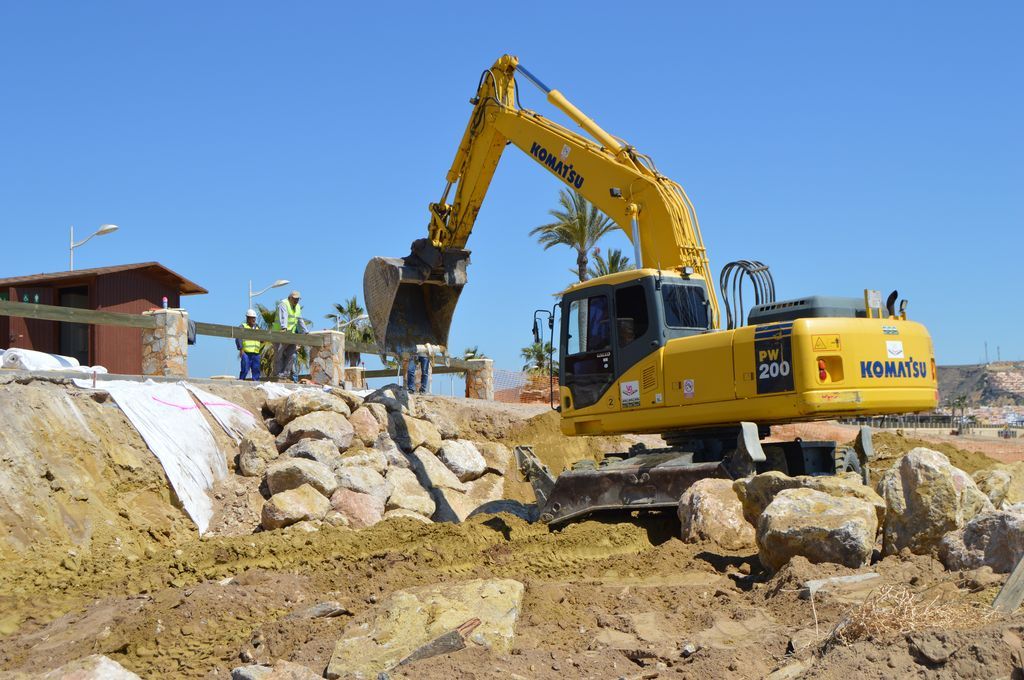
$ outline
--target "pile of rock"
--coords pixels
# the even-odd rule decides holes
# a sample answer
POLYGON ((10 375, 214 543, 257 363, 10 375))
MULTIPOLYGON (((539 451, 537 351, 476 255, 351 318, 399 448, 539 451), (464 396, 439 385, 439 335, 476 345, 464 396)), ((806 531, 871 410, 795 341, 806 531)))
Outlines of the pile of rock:
POLYGON ((504 474, 512 455, 506 446, 492 442, 476 442, 459 438, 459 431, 445 414, 427 399, 411 402, 407 392, 397 385, 389 385, 364 397, 342 390, 301 389, 267 403, 267 429, 255 428, 240 443, 238 461, 239 474, 263 478, 269 498, 262 509, 262 528, 277 529, 290 526, 313 531, 323 524, 363 529, 387 518, 402 517, 424 521, 462 521, 482 506, 503 498, 504 474))
POLYGON ((884 472, 875 490, 861 484, 858 475, 789 477, 779 472, 769 472, 731 482, 716 479, 697 482, 683 495, 678 509, 684 540, 709 540, 726 550, 740 550, 756 547, 763 564, 773 572, 799 554, 812 562, 832 562, 855 568, 867 565, 875 554, 890 555, 903 551, 938 556, 949 569, 976 569, 985 565, 998 572, 1010 571, 1024 555, 1024 504, 1009 504, 1015 480, 1013 473, 1003 469, 985 470, 971 476, 952 465, 945 455, 926 448, 915 448, 884 472))

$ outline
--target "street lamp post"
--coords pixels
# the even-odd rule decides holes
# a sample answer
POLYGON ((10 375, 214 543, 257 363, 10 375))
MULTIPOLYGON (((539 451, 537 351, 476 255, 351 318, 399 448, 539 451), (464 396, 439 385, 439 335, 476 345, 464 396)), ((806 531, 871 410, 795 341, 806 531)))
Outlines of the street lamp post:
POLYGON ((341 322, 340 317, 337 319, 336 326, 336 331, 340 331, 344 328, 346 328, 350 325, 359 321, 368 319, 368 314, 362 314, 358 316, 343 323, 341 322))
POLYGON ((118 225, 110 224, 102 224, 98 230, 80 242, 76 243, 74 239, 74 228, 72 224, 70 228, 69 263, 69 269, 74 271, 74 249, 83 245, 94 237, 113 233, 119 229, 118 225))
POLYGON ((271 289, 287 285, 291 282, 283 279, 278 279, 273 283, 266 287, 254 293, 252 289, 252 283, 249 279, 248 309, 252 309, 252 299, 261 295, 271 289))

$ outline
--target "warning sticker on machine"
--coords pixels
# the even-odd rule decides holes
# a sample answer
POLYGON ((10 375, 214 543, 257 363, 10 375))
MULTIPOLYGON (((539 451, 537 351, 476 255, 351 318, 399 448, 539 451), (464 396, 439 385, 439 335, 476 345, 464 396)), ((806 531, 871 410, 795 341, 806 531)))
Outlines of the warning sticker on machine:
POLYGON ((620 383, 620 399, 622 408, 640 407, 640 394, 639 381, 627 381, 620 383))
POLYGON ((794 385, 792 362, 791 337, 787 336, 771 339, 755 340, 756 377, 757 393, 763 394, 793 391, 794 385))
POLYGON ((683 388, 684 398, 694 398, 695 394, 695 387, 693 379, 687 379, 683 381, 683 388))
POLYGON ((812 346, 814 351, 840 351, 840 336, 837 334, 830 334, 826 335, 812 335, 812 346))

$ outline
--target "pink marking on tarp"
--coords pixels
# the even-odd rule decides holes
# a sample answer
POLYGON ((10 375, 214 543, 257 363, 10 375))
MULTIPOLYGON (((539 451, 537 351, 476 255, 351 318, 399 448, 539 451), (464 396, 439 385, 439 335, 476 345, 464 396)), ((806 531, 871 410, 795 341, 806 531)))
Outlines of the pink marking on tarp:
MULTIPOLYGON (((199 402, 208 407, 215 406, 230 407, 252 416, 252 414, 245 409, 231 402, 199 402)), ((198 406, 194 404, 187 406, 177 404, 163 400, 155 396, 150 397, 157 402, 183 411, 188 410, 198 409, 198 406)))

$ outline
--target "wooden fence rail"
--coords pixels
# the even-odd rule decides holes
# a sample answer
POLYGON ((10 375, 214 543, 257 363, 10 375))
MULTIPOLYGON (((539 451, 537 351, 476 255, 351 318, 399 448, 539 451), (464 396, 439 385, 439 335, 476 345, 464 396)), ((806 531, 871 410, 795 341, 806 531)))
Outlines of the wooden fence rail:
POLYGON ((109 325, 142 328, 156 328, 156 320, 149 316, 64 307, 40 304, 26 303, 0 300, 0 316, 25 317, 23 318, 101 325, 109 325))
MULTIPOLYGON (((0 315, 33 319, 96 325, 107 325, 145 329, 157 328, 157 320, 147 315, 112 312, 0 300, 0 315)), ((238 326, 200 322, 196 321, 197 335, 317 347, 323 347, 329 339, 323 334, 298 334, 281 331, 248 329, 238 326)), ((345 340, 345 352, 378 355, 379 351, 375 345, 345 340)), ((435 367, 434 373, 463 372, 471 366, 466 360, 452 358, 446 367, 435 367)), ((367 376, 380 373, 381 377, 394 373, 390 368, 377 371, 368 371, 367 376)))

